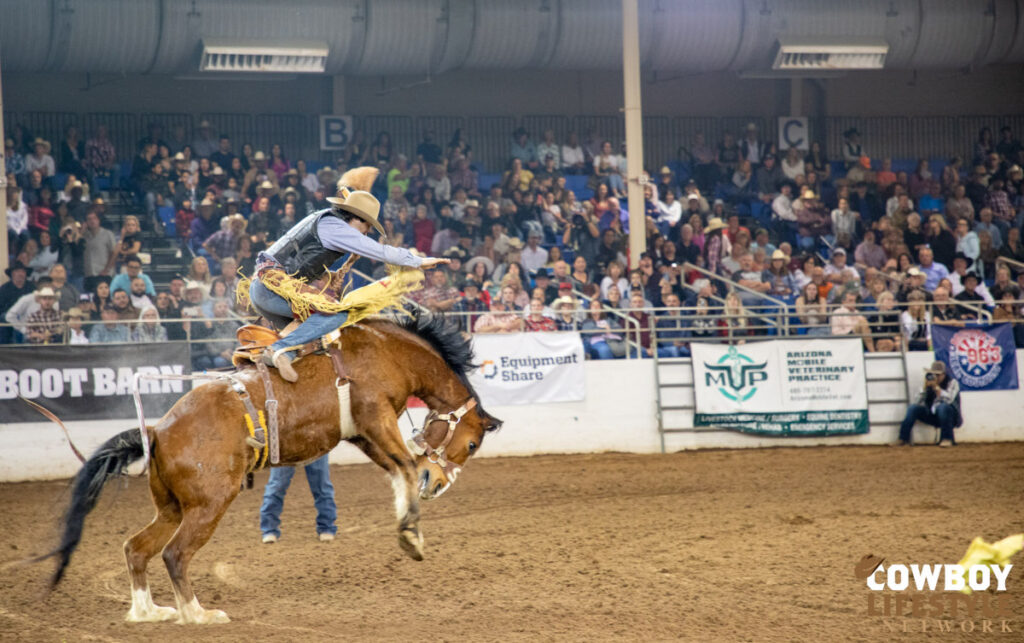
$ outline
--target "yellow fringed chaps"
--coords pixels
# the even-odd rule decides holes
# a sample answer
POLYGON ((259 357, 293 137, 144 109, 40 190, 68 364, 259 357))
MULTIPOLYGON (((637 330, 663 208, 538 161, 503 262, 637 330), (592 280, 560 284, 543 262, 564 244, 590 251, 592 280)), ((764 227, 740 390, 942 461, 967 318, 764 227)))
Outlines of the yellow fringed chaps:
MULTIPOLYGON (((267 288, 288 302, 292 311, 300 321, 304 321, 315 312, 327 314, 348 313, 348 317, 342 327, 348 326, 388 308, 400 307, 403 296, 421 287, 424 279, 423 271, 406 268, 391 268, 388 276, 345 294, 340 301, 324 291, 312 287, 304 280, 290 276, 280 270, 271 269, 263 271, 259 279, 267 288)), ((248 279, 240 279, 236 291, 236 297, 239 303, 250 307, 248 292, 252 282, 248 279)))

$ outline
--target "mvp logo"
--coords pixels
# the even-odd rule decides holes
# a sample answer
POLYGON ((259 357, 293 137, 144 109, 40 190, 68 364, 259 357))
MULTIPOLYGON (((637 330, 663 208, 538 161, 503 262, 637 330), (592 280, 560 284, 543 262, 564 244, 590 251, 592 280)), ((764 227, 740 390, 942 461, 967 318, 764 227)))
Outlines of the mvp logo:
POLYGON ((730 347, 726 355, 722 356, 715 364, 704 363, 705 369, 710 372, 705 373, 705 385, 710 386, 717 386, 720 393, 730 400, 741 402, 748 400, 757 392, 757 383, 767 380, 766 363, 755 364, 751 358, 738 352, 735 347, 730 347))

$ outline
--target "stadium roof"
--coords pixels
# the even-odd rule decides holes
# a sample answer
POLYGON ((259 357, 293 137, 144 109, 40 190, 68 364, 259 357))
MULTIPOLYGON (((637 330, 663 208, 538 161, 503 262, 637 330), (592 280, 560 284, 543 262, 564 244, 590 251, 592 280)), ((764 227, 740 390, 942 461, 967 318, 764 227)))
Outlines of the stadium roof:
MULTIPOLYGON (((460 69, 618 69, 621 65, 621 0, 52 0, 0 0, 0 50, 4 71, 187 74, 199 72, 203 40, 227 39, 255 44, 301 40, 326 44, 325 74, 392 75, 437 74, 460 69)), ((884 64, 889 69, 962 69, 1000 63, 1024 63, 1024 0, 640 0, 641 56, 645 70, 690 73, 718 71, 753 72, 771 69, 781 41, 812 38, 817 42, 861 40, 888 43, 884 64)))

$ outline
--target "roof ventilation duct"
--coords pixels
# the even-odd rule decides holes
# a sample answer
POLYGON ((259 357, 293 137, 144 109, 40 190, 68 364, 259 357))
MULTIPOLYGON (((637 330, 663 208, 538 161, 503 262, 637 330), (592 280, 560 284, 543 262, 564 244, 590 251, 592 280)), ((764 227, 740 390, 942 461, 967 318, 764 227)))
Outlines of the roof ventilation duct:
POLYGON ((846 38, 832 37, 823 42, 820 38, 813 40, 787 37, 779 39, 779 43, 772 66, 773 70, 791 71, 877 69, 884 68, 889 47, 885 40, 866 38, 846 38))
POLYGON ((200 71, 207 72, 303 73, 324 73, 326 66, 326 61, 329 51, 327 44, 323 42, 296 41, 260 42, 220 39, 204 39, 199 67, 200 71))

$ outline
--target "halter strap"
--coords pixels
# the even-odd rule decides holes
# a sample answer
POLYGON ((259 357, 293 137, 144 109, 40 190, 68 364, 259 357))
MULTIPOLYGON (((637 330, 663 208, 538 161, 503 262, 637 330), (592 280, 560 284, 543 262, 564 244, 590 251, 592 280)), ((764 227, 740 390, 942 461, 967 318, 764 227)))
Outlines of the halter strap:
POLYGON ((453 482, 462 468, 446 457, 445 450, 450 443, 454 436, 455 428, 464 416, 471 410, 477 406, 476 398, 471 398, 456 410, 441 415, 432 410, 425 420, 422 428, 414 430, 412 436, 406 443, 409 449, 416 455, 426 455, 429 461, 439 465, 443 470, 449 482, 453 482), (426 429, 433 421, 444 421, 448 423, 448 429, 442 442, 436 447, 431 446, 425 436, 426 429))

